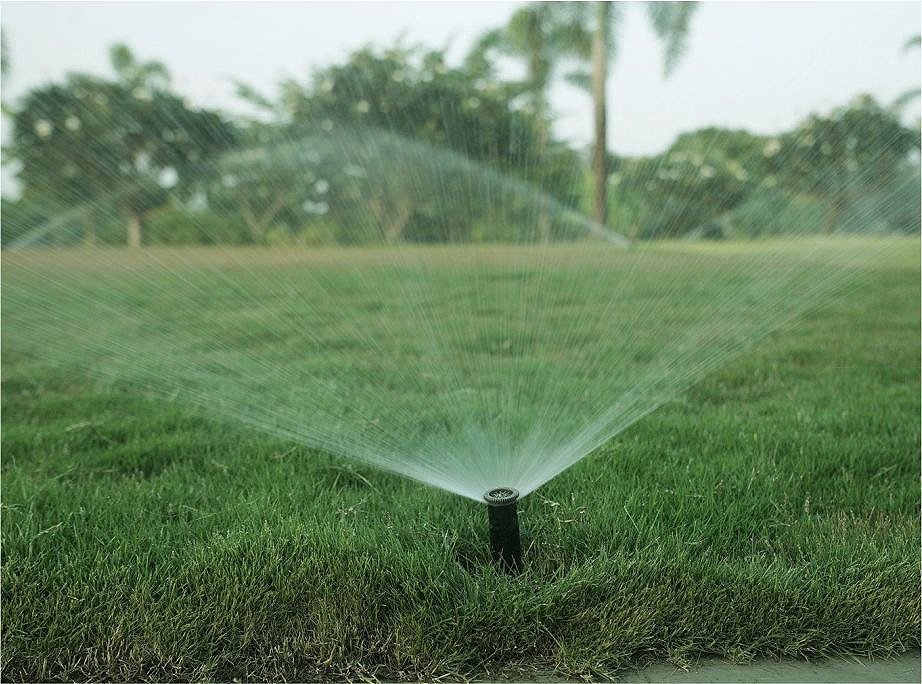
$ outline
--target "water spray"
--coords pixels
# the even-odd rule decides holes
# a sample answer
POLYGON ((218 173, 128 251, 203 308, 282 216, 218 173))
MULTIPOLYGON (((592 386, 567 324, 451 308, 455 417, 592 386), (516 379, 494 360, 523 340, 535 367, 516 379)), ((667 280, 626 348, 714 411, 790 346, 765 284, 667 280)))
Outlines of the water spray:
POLYGON ((500 487, 489 490, 483 497, 488 507, 490 546, 493 559, 506 574, 517 574, 522 568, 522 555, 517 510, 518 491, 510 487, 500 487))

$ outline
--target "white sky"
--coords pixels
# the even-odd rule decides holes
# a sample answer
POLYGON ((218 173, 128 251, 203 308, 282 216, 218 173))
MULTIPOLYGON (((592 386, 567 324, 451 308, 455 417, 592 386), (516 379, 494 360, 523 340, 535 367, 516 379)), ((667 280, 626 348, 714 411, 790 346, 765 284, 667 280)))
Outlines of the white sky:
MULTIPOLYGON (((770 134, 791 126, 809 112, 827 110, 867 91, 887 102, 920 82, 920 51, 901 52, 907 37, 920 32, 922 13, 920 2, 845 2, 702 3, 693 21, 689 52, 668 82, 661 78, 661 52, 640 5, 626 7, 618 61, 609 83, 610 147, 621 154, 652 153, 665 148, 678 133, 707 125, 741 127, 770 134)), ((11 101, 30 88, 74 70, 108 74, 107 47, 117 41, 125 42, 142 58, 163 60, 172 72, 177 90, 203 105, 239 111, 230 82, 231 75, 269 93, 283 76, 305 79, 311 67, 333 63, 367 42, 385 46, 399 36, 431 46, 452 45, 451 54, 457 61, 481 31, 503 24, 518 3, 500 2, 314 2, 2 2, 0 12, 13 68, 3 84, 4 101, 11 101)), ((552 105, 558 116, 557 133, 579 145, 591 139, 591 111, 587 95, 561 83, 552 90, 552 105)))

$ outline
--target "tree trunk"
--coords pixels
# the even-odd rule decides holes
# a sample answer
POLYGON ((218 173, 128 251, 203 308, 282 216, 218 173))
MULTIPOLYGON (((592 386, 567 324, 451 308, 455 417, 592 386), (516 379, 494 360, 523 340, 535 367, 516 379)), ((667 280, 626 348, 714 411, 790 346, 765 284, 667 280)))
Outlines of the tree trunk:
POLYGON ((534 46, 529 58, 528 75, 528 80, 537 127, 537 150, 539 157, 543 158, 550 135, 549 127, 546 120, 547 110, 547 79, 542 75, 545 68, 543 64, 540 51, 543 47, 539 44, 534 46))
POLYGON ((388 243, 393 243, 400 240, 413 212, 413 205, 412 200, 408 197, 403 197, 401 202, 392 216, 392 218, 385 228, 385 235, 388 243))
POLYGON ((279 192, 274 197, 273 201, 258 215, 248 207, 244 206, 241 213, 248 227, 254 244, 261 244, 268 230, 277 216, 285 206, 289 199, 287 194, 283 192, 279 192))
POLYGON ((829 235, 833 233, 844 203, 842 199, 838 197, 834 197, 831 201, 829 208, 826 213, 824 229, 824 234, 829 235))
POLYGON ((138 214, 130 214, 128 218, 127 231, 127 243, 129 247, 136 248, 141 247, 143 240, 143 218, 138 214))
POLYGON ((593 183, 593 219, 602 226, 606 225, 607 213, 607 163, 606 140, 607 135, 606 116, 606 80, 608 64, 607 50, 610 27, 610 7, 608 1, 601 1, 597 3, 597 19, 592 45, 592 87, 594 118, 594 144, 592 161, 593 183))
POLYGON ((412 198, 405 195, 400 198, 398 207, 387 207, 382 199, 377 195, 369 199, 368 203, 377 221, 385 242, 392 243, 399 241, 413 214, 414 206, 412 198))
MULTIPOLYGON (((541 164, 545 162, 546 153, 550 137, 550 132, 547 118, 547 106, 545 93, 543 88, 536 88, 532 94, 537 126, 536 164, 541 164)), ((536 235, 538 243, 550 243, 550 232, 551 219, 548 204, 543 197, 538 200, 536 235)), ((533 63, 531 68, 533 75, 540 67, 537 63, 533 63)), ((542 195, 546 194, 548 190, 541 188, 542 195)), ((536 77, 532 75, 532 83, 537 81, 536 77)))
POLYGON ((87 246, 91 246, 95 245, 97 241, 96 224, 96 212, 91 208, 86 210, 84 217, 85 224, 84 235, 84 241, 87 246))
POLYGON ((551 218, 547 206, 545 202, 541 202, 537 219, 537 236, 538 242, 545 244, 551 242, 551 218))

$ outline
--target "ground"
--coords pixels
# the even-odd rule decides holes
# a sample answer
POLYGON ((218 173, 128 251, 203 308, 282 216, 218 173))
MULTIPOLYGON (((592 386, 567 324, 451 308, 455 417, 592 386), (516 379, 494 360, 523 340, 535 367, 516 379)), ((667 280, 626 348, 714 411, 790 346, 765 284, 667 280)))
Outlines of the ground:
POLYGON ((90 382, 34 362, 4 339, 2 499, 3 680, 277 680, 487 678, 526 673, 603 677, 654 661, 684 662, 702 656, 816 658, 837 653, 889 657, 920 647, 919 510, 919 242, 911 242, 866 266, 844 294, 822 301, 523 500, 520 507, 528 570, 512 580, 487 564, 485 509, 468 500, 366 467, 342 462, 232 424, 218 423, 185 407, 90 382))

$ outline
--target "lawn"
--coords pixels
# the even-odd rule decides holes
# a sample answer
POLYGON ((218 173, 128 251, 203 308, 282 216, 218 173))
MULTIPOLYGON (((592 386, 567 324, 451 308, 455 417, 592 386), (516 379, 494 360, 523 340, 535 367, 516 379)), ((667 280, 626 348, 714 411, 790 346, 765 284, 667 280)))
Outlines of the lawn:
MULTIPOLYGON (((151 361, 120 365, 119 383, 96 381, 45 363, 28 353, 33 331, 53 332, 51 325, 65 310, 92 322, 103 311, 79 298, 52 300, 51 278, 98 289, 100 302, 144 306, 145 288, 165 271, 151 268, 151 257, 110 249, 100 263, 78 250, 27 257, 5 254, 3 323, 2 674, 4 680, 383 679, 486 678, 525 672, 599 676, 665 658, 679 664, 706 654, 743 660, 757 656, 822 657, 842 653, 886 657, 919 647, 919 241, 904 240, 864 264, 844 295, 811 301, 809 309, 528 496, 520 504, 528 570, 514 580, 489 567, 482 505, 367 466, 336 459, 281 438, 285 423, 255 422, 268 434, 173 398, 147 397, 127 389, 166 375, 180 393, 222 388, 196 372, 193 351, 225 359, 228 349, 259 344, 266 357, 289 361, 299 352, 298 378, 330 372, 368 408, 382 396, 365 391, 342 370, 374 361, 346 342, 336 318, 344 309, 312 309, 326 324, 315 345, 330 352, 324 358, 258 333, 286 311, 271 307, 240 312, 230 319, 216 280, 194 280, 201 267, 232 268, 217 251, 180 251, 183 268, 173 265, 165 293, 190 282, 203 294, 198 310, 159 300, 158 326, 109 330, 108 339, 130 339, 151 361), (169 332, 199 326, 184 340, 182 356, 154 358, 158 342, 169 332), (222 349, 202 349, 218 328, 225 336, 222 349), (45 326, 29 330, 30 316, 50 315, 45 326)), ((425 358, 426 342, 391 299, 408 288, 395 276, 377 282, 377 299, 349 288, 354 281, 337 274, 377 268, 374 251, 324 250, 297 257, 254 251, 247 271, 234 280, 266 302, 296 304, 281 297, 286 270, 309 260, 310 271, 352 300, 348 309, 396 314, 380 323, 408 358, 425 358)), ((560 343, 533 330, 512 331, 523 347, 509 351, 486 310, 476 324, 434 333, 448 347, 470 350, 472 344, 506 377, 518 378, 560 343)), ((574 286, 576 277, 602 283, 599 250, 572 249, 562 294, 581 292, 589 299, 576 303, 565 296, 543 303, 563 324, 592 304, 593 290, 574 286)), ((682 254, 666 246, 636 262, 636 290, 618 301, 625 307, 644 307, 644 282, 658 282, 682 254)), ((530 279, 478 278, 480 284, 495 282, 496 293, 460 289, 439 306, 467 311, 518 300, 500 296, 530 279)), ((80 340, 77 326, 61 330, 56 361, 68 350, 89 372, 112 348, 80 340)), ((394 375, 374 379, 391 390, 393 419, 419 407, 420 397, 444 386, 392 387, 394 375)), ((690 248, 699 282, 709 258, 745 260, 747 248, 725 245, 690 248)), ((399 432, 412 442, 444 422, 437 405, 399 432)), ((534 263, 514 248, 496 250, 494 267, 520 274, 523 263, 534 263)), ((427 277, 451 277, 471 265, 450 254, 450 269, 434 255, 427 277)), ((564 392, 565 419, 578 420, 578 378, 564 392)), ((674 327, 696 314, 684 300, 668 317, 674 327)), ((281 411, 286 395, 255 396, 281 411)), ((223 408, 250 406, 251 395, 237 397, 223 408)), ((539 395, 541 377, 525 387, 539 395)))

